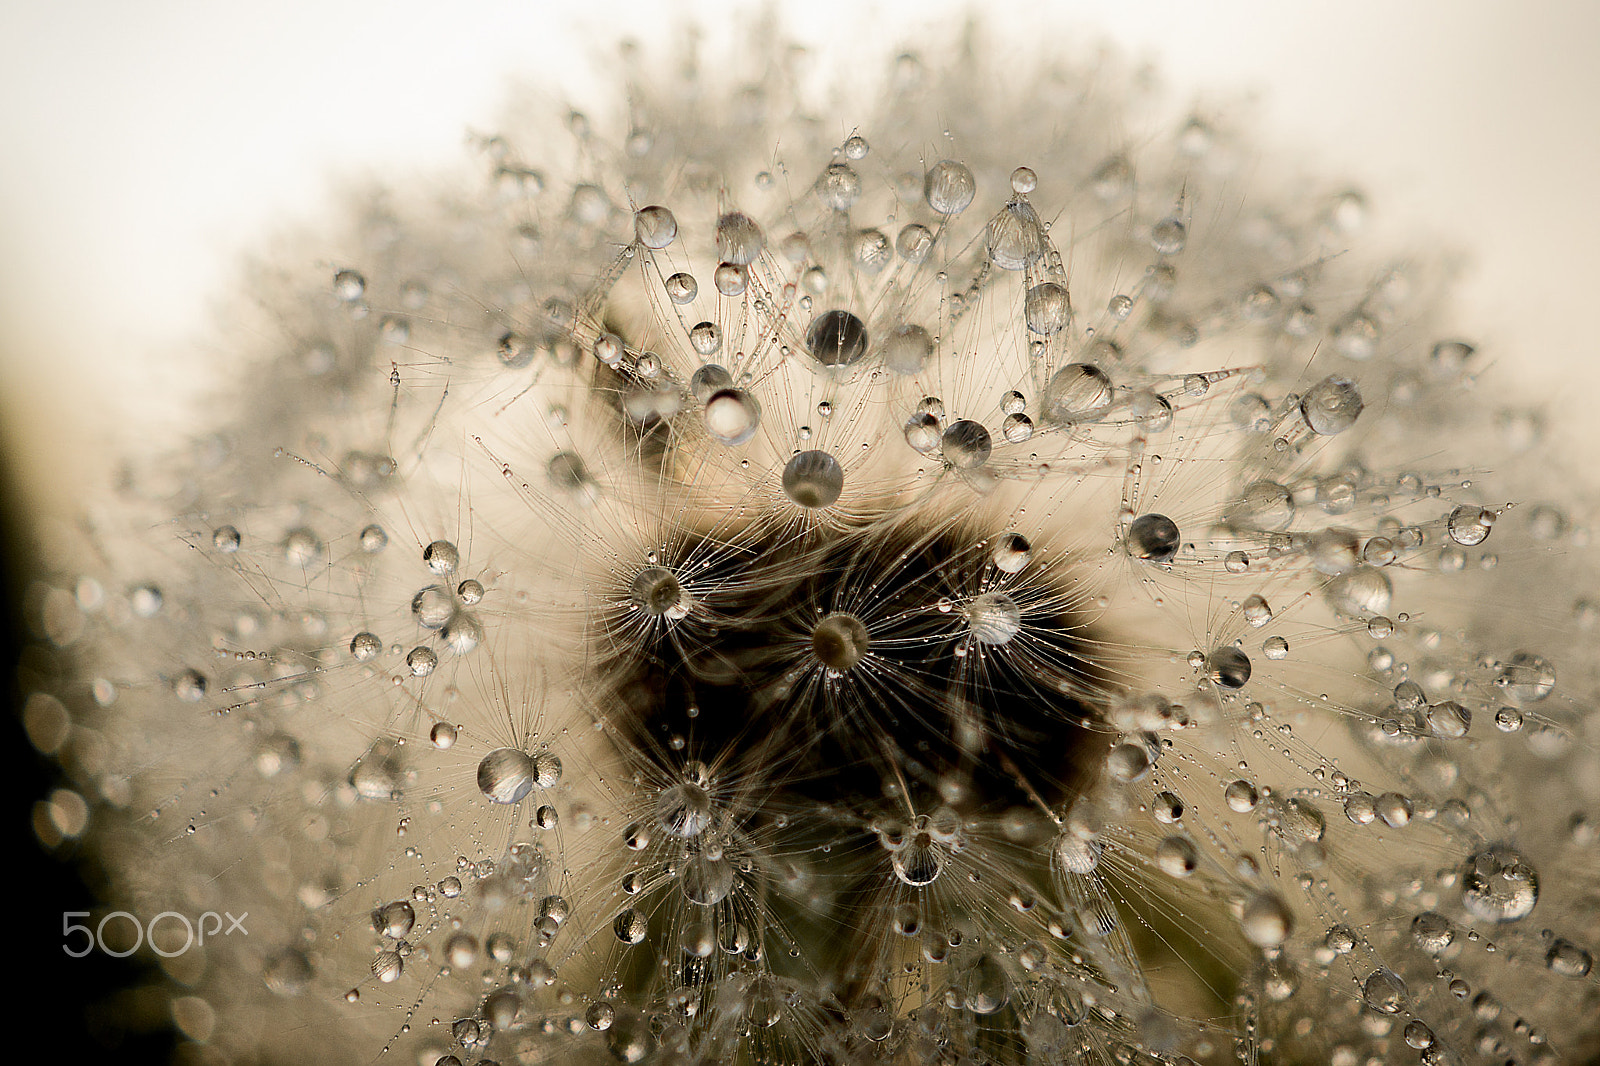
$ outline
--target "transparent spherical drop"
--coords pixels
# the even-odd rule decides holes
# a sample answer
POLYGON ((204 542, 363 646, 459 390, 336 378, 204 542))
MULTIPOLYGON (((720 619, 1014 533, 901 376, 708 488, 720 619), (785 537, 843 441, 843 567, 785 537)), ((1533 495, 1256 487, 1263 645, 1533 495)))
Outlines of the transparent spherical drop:
POLYGON ((1314 532, 1306 542, 1307 555, 1317 571, 1328 576, 1341 575, 1355 568, 1359 562, 1361 543, 1359 537, 1351 530, 1335 527, 1314 532))
POLYGON ((613 922, 612 930, 617 940, 628 945, 640 944, 648 934, 648 922, 644 914, 633 908, 628 908, 619 913, 613 922))
POLYGON ((1254 810, 1259 802, 1259 792, 1251 782, 1240 779, 1229 783, 1224 792, 1225 804, 1236 813, 1247 813, 1254 810))
POLYGON ((416 646, 408 653, 406 659, 407 668, 413 676, 420 677, 430 676, 437 667, 438 663, 438 655, 433 649, 425 646, 416 646))
POLYGON ((668 277, 664 283, 665 291, 673 303, 680 305, 688 304, 698 297, 698 283, 692 275, 684 272, 677 272, 668 277))
POLYGON ((441 750, 447 750, 453 747, 458 737, 458 730, 456 726, 449 723, 440 722, 434 724, 430 730, 430 741, 437 748, 441 750))
POLYGON ((1152 816, 1158 821, 1164 824, 1172 824, 1181 820, 1186 805, 1178 795, 1170 791, 1163 790, 1155 795, 1152 800, 1151 809, 1152 816))
POLYGON ((1159 254, 1165 256, 1175 255, 1183 251, 1187 240, 1187 228, 1179 218, 1169 216, 1155 223, 1151 231, 1151 247, 1159 254))
POLYGON ((672 244, 678 234, 678 225, 675 217, 670 210, 662 206, 652 205, 638 210, 634 216, 634 228, 636 238, 640 244, 651 249, 663 249, 672 244))
POLYGON ((1324 599, 1335 612, 1346 617, 1363 618, 1386 615, 1392 602, 1392 584, 1386 574, 1374 567, 1362 566, 1333 578, 1324 586, 1324 599))
POLYGON ((1460 871, 1459 881, 1463 904, 1470 913, 1483 920, 1496 923, 1508 923, 1520 920, 1532 912, 1538 900, 1539 884, 1537 873, 1516 848, 1506 844, 1496 844, 1478 851, 1467 858, 1460 871))
POLYGON ((697 324, 690 329, 689 334, 690 342, 696 353, 703 357, 709 357, 716 354, 720 350, 722 343, 722 336, 721 329, 714 322, 704 321, 697 324))
POLYGON ((509 369, 522 369, 532 364, 538 349, 527 337, 514 331, 507 331, 501 335, 497 343, 496 354, 500 364, 509 369))
POLYGON ((845 310, 831 310, 818 315, 808 327, 806 338, 806 350, 821 364, 829 367, 853 365, 865 355, 868 344, 868 334, 865 326, 857 316, 845 310))
POLYGON ((801 451, 787 462, 782 474, 782 487, 786 496, 799 506, 811 509, 829 507, 837 501, 843 490, 844 472, 838 461, 829 453, 818 450, 801 451))
POLYGON ((283 558, 290 566, 309 567, 317 563, 322 557, 324 548, 320 539, 310 529, 301 528, 288 531, 282 543, 283 558))
POLYGON ((701 852, 692 855, 685 861, 679 873, 679 885, 683 895, 689 902, 702 906, 712 906, 725 900, 735 887, 735 875, 732 865, 725 858, 713 858, 701 852))
POLYGON ((748 265, 756 260, 764 248, 766 239, 763 231, 756 221, 742 212, 731 212, 721 215, 716 224, 716 243, 719 260, 724 263, 738 265, 748 265))
POLYGON ((975 469, 987 462, 992 453, 992 438, 988 430, 981 424, 971 420, 963 419, 954 422, 942 433, 940 443, 941 453, 946 462, 957 469, 968 470, 975 469))
POLYGON ((744 265, 722 262, 713 271, 713 281, 716 291, 723 296, 730 297, 740 296, 745 292, 748 281, 748 270, 744 265))
POLYGON ((1565 977, 1578 978, 1587 977, 1593 968, 1592 954, 1587 950, 1567 939, 1558 937, 1553 940, 1545 954, 1545 965, 1551 972, 1565 977))
POLYGON ((934 242, 934 236, 931 230, 921 224, 913 223, 902 228, 896 239, 895 248, 900 257, 909 263, 917 264, 926 260, 932 249, 934 242))
POLYGON ((213 532, 212 541, 214 549, 221 553, 230 554, 237 552, 241 545, 241 536, 237 528, 231 525, 225 525, 216 528, 213 532))
POLYGON ((861 196, 862 186, 859 174, 847 164, 835 162, 827 167, 816 183, 815 189, 823 204, 836 211, 848 211, 861 196))
POLYGON ((1265 599, 1257 594, 1252 594, 1243 601, 1241 611, 1246 622, 1251 626, 1257 628, 1264 626, 1271 621, 1273 616, 1271 607, 1265 599))
POLYGON ((687 839, 698 837, 712 824, 713 806, 711 794, 704 785, 696 781, 681 781, 662 790, 655 800, 655 818, 658 825, 673 836, 687 839))
POLYGON ((639 571, 630 585, 630 599, 648 614, 671 619, 681 618, 686 613, 685 594, 680 582, 672 572, 660 566, 650 566, 639 571))
POLYGON ((1125 743, 1113 747, 1106 760, 1106 768, 1109 775, 1115 780, 1123 782, 1133 782, 1141 779, 1150 771, 1152 764, 1148 748, 1141 744, 1125 743))
POLYGON ((1154 857, 1158 868, 1168 875, 1177 878, 1187 878, 1195 872, 1199 864, 1199 855, 1197 847, 1189 837, 1179 835, 1165 837, 1157 846, 1154 857))
POLYGON ((1015 201, 1008 204, 989 221, 985 234, 987 254, 994 265, 1004 270, 1022 271, 1043 257, 1045 244, 1042 226, 1035 209, 1025 201, 1015 201))
POLYGON ((1287 905, 1281 897, 1271 892, 1257 892, 1246 904, 1241 919, 1241 925, 1246 938, 1253 944, 1264 949, 1277 948, 1285 942, 1293 929, 1293 916, 1287 905))
POLYGON ((502 747, 492 751, 481 760, 477 769, 477 783, 480 790, 491 802, 499 804, 516 804, 529 794, 534 786, 535 770, 533 757, 517 748, 502 747))
POLYGON ((440 629, 450 620, 456 609, 455 599, 450 589, 441 585, 434 585, 423 588, 414 595, 411 604, 411 610, 416 622, 423 627, 429 629, 440 629))
POLYGON ((991 552, 991 560, 996 569, 1003 573, 1012 574, 1017 573, 1026 567, 1032 556, 1032 546, 1026 537, 1016 533, 1007 533, 998 538, 991 552))
POLYGON ((1391 970, 1380 967, 1370 973, 1362 984, 1362 998, 1367 1006, 1378 1013, 1391 1015, 1400 1013, 1407 1006, 1407 989, 1403 980, 1391 970))
POLYGON ((1353 381, 1336 375, 1327 377, 1307 390, 1301 398, 1300 410, 1308 426, 1318 435, 1331 436, 1342 432, 1354 425, 1364 408, 1364 402, 1357 386, 1353 381))
POLYGON ((1525 651, 1513 654, 1501 667, 1495 683, 1512 699, 1524 704, 1542 701, 1550 694, 1556 683, 1555 666, 1542 656, 1525 651))
POLYGON ((392 983, 399 979, 403 972, 404 963, 401 955, 394 951, 384 951, 377 954, 370 965, 371 972, 381 983, 392 983))
POLYGON ((936 162, 925 174, 923 188, 924 198, 932 210, 942 215, 953 216, 965 210, 974 201, 976 190, 976 180, 971 170, 964 164, 949 159, 936 162))
POLYGON ((922 887, 930 884, 938 878, 944 866, 945 858, 928 833, 919 831, 909 838, 904 846, 891 854, 891 865, 897 878, 907 885, 922 887))
POLYGON ((1136 558, 1157 563, 1167 562, 1175 557, 1180 545, 1180 533, 1176 523, 1166 516, 1159 514, 1145 514, 1137 517, 1130 523, 1126 536, 1127 551, 1136 558))
POLYGON ((1205 657, 1207 674, 1216 685, 1228 689, 1238 689, 1248 682, 1251 675, 1251 665, 1248 657, 1242 650, 1229 646, 1225 646, 1215 649, 1205 657))
POLYGON ((711 362, 696 369, 690 379, 690 393, 702 403, 707 403, 717 392, 733 388, 734 384, 731 373, 723 366, 711 362))
POLYGON ((1034 423, 1028 415, 1020 413, 1007 415, 1001 424, 1002 435, 1008 443, 1021 444, 1031 439, 1034 432, 1034 423))
POLYGON ((908 324, 896 327, 890 331, 883 341, 883 357, 885 366, 894 373, 909 376, 920 374, 932 353, 934 346, 932 337, 926 329, 918 325, 908 324))
POLYGON ((1414 916, 1411 925, 1411 933, 1413 940, 1423 951, 1437 955, 1448 949, 1455 939, 1455 928, 1445 916, 1430 911, 1414 916))
POLYGON ((753 395, 742 390, 730 388, 716 393, 707 400, 704 412, 704 421, 708 434, 719 443, 729 446, 738 446, 746 443, 754 437, 760 426, 761 410, 758 402, 753 395))
POLYGON ((1431 732, 1437 736, 1449 738, 1458 738, 1466 735, 1470 728, 1472 717, 1471 710, 1454 700, 1445 700, 1431 705, 1428 709, 1426 717, 1431 732))
POLYGON ((903 433, 907 444, 919 453, 926 454, 939 449, 942 439, 939 419, 930 413, 920 411, 913 414, 904 424, 903 433))
POLYGON ((844 671, 853 668, 866 656, 871 644, 870 635, 864 623, 854 615, 842 612, 835 612, 824 616, 813 629, 811 639, 813 652, 818 661, 835 670, 844 671))
POLYGON ((546 463, 546 473, 550 483, 582 504, 592 502, 599 494, 599 487, 582 458, 576 452, 565 451, 554 454, 546 463))
POLYGON ((1036 334, 1047 336, 1060 332, 1070 321, 1071 312, 1068 290, 1057 282, 1047 281, 1032 286, 1027 292, 1024 303, 1024 316, 1028 330, 1036 334))
POLYGON ((1113 391, 1110 380, 1102 370, 1091 364, 1076 363, 1066 365, 1056 372, 1047 383, 1040 397, 1041 410, 1046 420, 1056 425, 1096 422, 1103 418, 1113 399, 1113 391))
POLYGON ((387 938, 397 940, 405 938, 411 931, 415 923, 415 910, 409 902, 402 900, 389 903, 373 913, 374 931, 387 938))
POLYGON ((460 558, 458 548, 451 542, 439 540, 427 545, 423 553, 423 561, 431 572, 442 575, 453 573, 459 565, 460 558))
POLYGON ((968 628, 973 638, 981 644, 992 645, 1002 645, 1008 643, 1021 631, 1022 623, 1020 608, 1011 597, 1001 592, 989 592, 980 595, 972 600, 967 609, 968 628))
POLYGON ((365 291, 366 280, 359 272, 349 269, 341 269, 334 274, 333 285, 333 291, 336 298, 342 303, 351 304, 361 299, 365 291))
POLYGON ((353 658, 360 662, 371 661, 383 653, 383 643, 374 633, 364 631, 355 635, 352 639, 350 645, 350 652, 353 658))

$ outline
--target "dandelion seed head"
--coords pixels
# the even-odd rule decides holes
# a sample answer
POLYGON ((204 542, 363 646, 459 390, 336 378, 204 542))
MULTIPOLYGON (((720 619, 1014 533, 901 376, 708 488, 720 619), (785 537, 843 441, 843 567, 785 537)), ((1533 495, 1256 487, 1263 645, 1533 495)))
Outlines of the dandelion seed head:
POLYGON ((341 238, 347 251, 271 297, 260 388, 184 461, 182 492, 136 491, 126 506, 167 539, 106 540, 111 599, 64 588, 52 630, 120 694, 94 722, 115 757, 84 760, 107 804, 149 814, 101 843, 128 893, 196 882, 249 898, 264 930, 196 987, 241 1032, 314 1011, 313 1031, 438 1062, 594 1057, 626 1062, 1167 1061, 1235 1055, 1355 1061, 1467 1043, 1488 1023, 1469 998, 1538 981, 1540 1029, 1497 1028, 1489 1042, 1534 1059, 1552 1035, 1581 1047, 1592 905, 1564 890, 1582 861, 1503 781, 1537 767, 1569 769, 1561 810, 1581 808, 1593 743, 1568 619, 1519 625, 1502 606, 1550 596, 1549 545, 1580 548, 1579 523, 1498 500, 1485 447, 1439 448, 1444 435, 1481 438, 1487 410, 1464 395, 1476 348, 1442 331, 1439 264, 1352 247, 1364 200, 1335 185, 1240 196, 1241 139, 1202 115, 1150 123, 1094 87, 1123 75, 1056 64, 1017 72, 1018 94, 974 94, 989 60, 973 48, 888 62, 881 104, 836 121, 788 80, 780 41, 748 42, 766 72, 744 89, 697 68, 629 79, 618 105, 481 140, 481 186, 432 203, 375 196, 341 238))

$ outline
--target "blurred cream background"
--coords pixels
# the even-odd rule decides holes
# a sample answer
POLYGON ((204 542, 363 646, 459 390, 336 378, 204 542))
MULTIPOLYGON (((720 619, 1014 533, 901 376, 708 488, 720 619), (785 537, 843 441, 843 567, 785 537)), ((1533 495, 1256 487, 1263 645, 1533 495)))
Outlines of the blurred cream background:
MULTIPOLYGON (((0 387, 8 450, 46 506, 67 507, 127 443, 169 435, 195 396, 194 350, 207 335, 209 307, 235 288, 240 253, 263 247, 283 223, 312 219, 341 179, 422 172, 463 159, 466 128, 491 129, 511 78, 556 90, 589 84, 621 35, 670 40, 692 18, 717 26, 760 13, 728 2, 566 3, 412 0, 284 0, 249 6, 188 0, 0 0, 0 387)), ((1382 232, 1416 240, 1442 237, 1474 258, 1458 302, 1461 333, 1475 337, 1529 400, 1549 394, 1567 411, 1554 424, 1580 448, 1600 444, 1600 421, 1588 413, 1600 391, 1592 325, 1600 282, 1600 214, 1591 191, 1600 162, 1600 5, 1370 0, 1306 3, 1055 0, 1045 22, 1019 5, 981 5, 994 42, 1014 41, 1019 52, 1098 37, 1158 67, 1177 107, 1257 94, 1253 126, 1270 153, 1367 189, 1382 232)), ((812 0, 775 6, 796 38, 818 46, 834 39, 876 64, 930 20, 957 29, 969 5, 946 1, 812 0)))

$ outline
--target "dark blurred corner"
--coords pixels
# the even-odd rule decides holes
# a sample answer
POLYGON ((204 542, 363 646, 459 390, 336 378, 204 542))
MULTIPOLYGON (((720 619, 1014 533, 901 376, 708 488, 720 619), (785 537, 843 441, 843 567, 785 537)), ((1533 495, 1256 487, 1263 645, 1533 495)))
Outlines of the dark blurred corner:
POLYGON ((3 605, 3 637, 4 765, 4 833, 7 909, 15 921, 9 953, 18 982, 7 996, 7 1015, 20 1024, 15 1033, 34 1054, 64 1054, 67 1061, 151 1064, 171 1062, 180 1041, 171 1027, 160 972, 136 955, 120 959, 95 951, 80 959, 64 952, 63 913, 96 910, 104 875, 79 841, 67 839, 52 853, 44 849, 34 827, 53 791, 73 786, 54 760, 38 751, 24 725, 24 709, 32 693, 57 696, 73 714, 87 701, 87 693, 70 688, 64 655, 30 631, 26 610, 42 576, 36 539, 44 532, 32 503, 19 486, 17 435, 6 411, 0 413, 0 601, 3 605))

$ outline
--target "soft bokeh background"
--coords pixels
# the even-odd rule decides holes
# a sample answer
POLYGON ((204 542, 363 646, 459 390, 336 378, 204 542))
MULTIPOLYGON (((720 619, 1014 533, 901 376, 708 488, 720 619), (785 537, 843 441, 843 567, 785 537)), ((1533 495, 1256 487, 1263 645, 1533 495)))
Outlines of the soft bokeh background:
MULTIPOLYGON (((285 219, 311 219, 335 182, 374 173, 403 176, 462 158, 466 128, 489 129, 512 76, 581 96, 619 35, 671 41, 691 19, 717 27, 761 17, 761 7, 703 2, 561 4, 481 0, 445 5, 432 0, 284 0, 250 6, 187 0, 0 0, 0 393, 10 452, 32 488, 67 506, 122 443, 165 433, 198 382, 189 352, 208 326, 207 308, 236 281, 240 252, 263 244, 285 219)), ((1535 396, 1548 392, 1582 414, 1600 390, 1600 370, 1591 357, 1600 219, 1591 188, 1599 167, 1600 5, 1368 0, 1285 4, 1057 0, 1043 17, 1018 6, 981 5, 994 40, 1024 50, 1098 37, 1161 68, 1179 105, 1256 93, 1262 142, 1367 188, 1385 228, 1451 242, 1475 257, 1463 291, 1461 324, 1535 396)), ((971 6, 942 0, 815 0, 774 6, 796 38, 814 45, 845 46, 877 63, 918 25, 946 21, 954 32, 971 6)), ((1583 415, 1566 427, 1577 447, 1600 443, 1600 421, 1583 415)))

